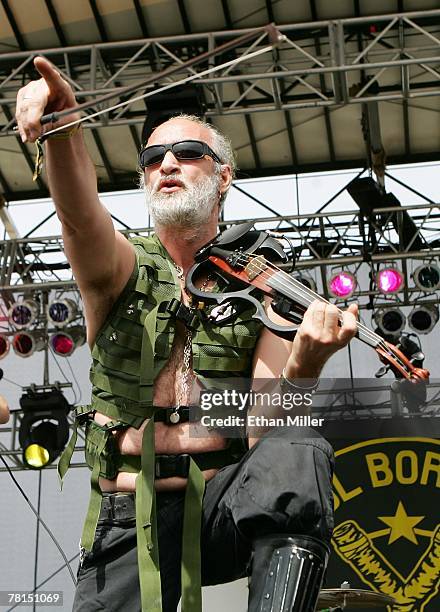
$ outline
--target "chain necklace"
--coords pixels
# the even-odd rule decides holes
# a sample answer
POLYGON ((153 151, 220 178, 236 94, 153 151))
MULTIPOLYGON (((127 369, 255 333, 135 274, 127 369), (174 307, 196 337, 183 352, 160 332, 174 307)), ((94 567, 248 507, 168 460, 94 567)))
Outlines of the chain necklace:
MULTIPOLYGON (((172 424, 178 423, 180 419, 179 408, 182 406, 188 405, 189 400, 190 382, 192 375, 191 367, 192 349, 192 329, 187 326, 183 352, 183 360, 182 375, 177 395, 175 408, 169 417, 172 424)), ((176 270, 177 276, 182 283, 185 283, 185 278, 183 268, 172 262, 176 270)), ((201 287, 201 291, 205 290, 211 278, 209 274, 201 287)), ((195 308, 189 305, 189 311, 194 312, 195 308)), ((183 291, 185 292, 185 287, 183 287, 183 291)))

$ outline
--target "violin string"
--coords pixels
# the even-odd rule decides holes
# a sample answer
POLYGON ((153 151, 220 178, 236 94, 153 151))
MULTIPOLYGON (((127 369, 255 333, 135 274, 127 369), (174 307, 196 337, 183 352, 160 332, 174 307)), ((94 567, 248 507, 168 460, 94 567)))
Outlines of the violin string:
MULTIPOLYGON (((309 306, 314 299, 317 299, 328 304, 332 304, 330 302, 295 279, 289 276, 282 270, 270 262, 266 260, 265 261, 266 266, 261 265, 261 261, 258 261, 257 269, 261 272, 262 277, 268 280, 271 278, 271 275, 264 271, 269 268, 275 272, 281 273, 283 277, 287 277, 288 283, 283 283, 287 286, 292 285, 303 294, 303 297, 309 298, 309 306)), ((393 352, 383 338, 358 321, 357 326, 364 334, 364 335, 377 343, 375 348, 379 347, 395 360, 407 373, 408 370, 407 365, 403 362, 398 355, 393 352)), ((243 254, 238 260, 241 263, 248 263, 252 260, 248 260, 243 254)), ((343 311, 338 308, 338 312, 342 315, 343 311)))
MULTIPOLYGON (((330 302, 315 292, 308 288, 299 281, 289 276, 282 270, 270 262, 265 260, 266 267, 276 272, 281 273, 282 278, 286 278, 288 282, 283 284, 287 286, 291 285, 298 292, 302 293, 305 297, 309 299, 309 305, 315 298, 325 303, 330 304, 330 302)), ((383 338, 358 321, 356 326, 361 330, 365 337, 375 341, 377 343, 375 348, 379 347, 395 360, 407 373, 408 371, 407 364, 403 362, 399 356, 393 351, 390 348, 383 338)), ((261 265, 261 261, 258 260, 258 265, 256 266, 261 272, 263 278, 270 279, 271 275, 265 272, 265 266, 261 265)), ((338 312, 342 315, 343 311, 338 308, 338 312)))
MULTIPOLYGON (((381 348, 385 353, 384 357, 388 358, 388 365, 394 366, 400 368, 401 374, 407 378, 411 379, 420 380, 419 374, 414 374, 414 368, 409 361, 403 361, 397 353, 385 342, 383 338, 358 321, 356 326, 363 332, 365 337, 372 339, 376 342, 375 349, 381 348)), ((327 304, 332 304, 330 302, 301 283, 288 275, 282 270, 264 258, 264 265, 261 264, 261 260, 257 260, 258 264, 257 269, 263 278, 268 280, 273 276, 266 271, 268 268, 275 272, 278 272, 288 279, 289 283, 285 283, 286 286, 291 285, 305 297, 309 300, 309 306, 315 298, 327 304)), ((245 256, 242 252, 234 262, 246 265, 252 261, 249 255, 245 256)), ((338 312, 342 315, 343 311, 338 308, 338 312)))
MULTIPOLYGON (((327 304, 332 304, 328 300, 318 294, 307 287, 299 281, 291 277, 281 269, 266 260, 264 266, 260 260, 257 260, 258 264, 252 263, 261 273, 263 278, 269 280, 271 275, 264 271, 268 268, 275 272, 281 273, 282 278, 286 278, 288 282, 282 281, 279 282, 289 288, 289 285, 302 295, 302 297, 309 300, 309 306, 315 298, 327 304)), ((362 331, 365 335, 367 337, 373 340, 385 350, 389 352, 388 346, 380 336, 358 321, 357 324, 358 330, 362 331)), ((248 259, 245 255, 240 255, 238 259, 238 263, 249 263, 253 260, 248 259)), ((338 313, 342 315, 343 311, 338 308, 338 313)))

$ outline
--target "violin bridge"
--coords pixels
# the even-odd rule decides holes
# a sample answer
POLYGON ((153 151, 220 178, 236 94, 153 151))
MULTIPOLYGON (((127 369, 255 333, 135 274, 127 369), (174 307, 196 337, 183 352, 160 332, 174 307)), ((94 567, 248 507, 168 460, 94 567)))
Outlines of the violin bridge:
POLYGON ((245 268, 245 271, 248 277, 251 282, 253 280, 267 268, 267 264, 265 259, 263 255, 261 255, 253 258, 245 268))

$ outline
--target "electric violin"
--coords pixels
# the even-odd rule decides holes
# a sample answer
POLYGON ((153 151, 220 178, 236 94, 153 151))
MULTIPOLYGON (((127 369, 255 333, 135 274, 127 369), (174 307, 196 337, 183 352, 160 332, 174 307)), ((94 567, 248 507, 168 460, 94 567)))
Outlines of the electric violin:
MULTIPOLYGON (((315 300, 330 302, 280 268, 278 264, 288 263, 289 259, 279 240, 273 232, 260 231, 253 229, 253 223, 249 222, 234 226, 221 233, 201 248, 196 254, 195 263, 189 271, 186 280, 187 291, 192 295, 192 304, 202 316, 206 309, 206 304, 217 304, 208 316, 209 320, 224 324, 233 319, 240 311, 252 306, 254 310, 253 318, 260 320, 269 330, 281 337, 292 340, 309 305, 315 300), (272 310, 293 324, 288 326, 279 325, 270 320, 266 313, 262 299, 263 295, 270 297, 272 310), (197 288, 198 280, 213 274, 214 270, 217 285, 222 285, 222 291, 207 291, 197 288)), ((414 382, 429 381, 429 371, 416 366, 401 350, 358 321, 356 337, 374 349, 378 354, 381 361, 399 378, 414 382)))

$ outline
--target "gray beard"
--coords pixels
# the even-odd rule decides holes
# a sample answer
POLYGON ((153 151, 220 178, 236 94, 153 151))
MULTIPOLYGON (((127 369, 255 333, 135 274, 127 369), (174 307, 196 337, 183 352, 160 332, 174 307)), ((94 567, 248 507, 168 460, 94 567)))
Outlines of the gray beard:
MULTIPOLYGON (((180 227, 197 229, 202 227, 210 220, 214 207, 219 203, 220 183, 220 175, 216 174, 202 178, 198 182, 191 185, 184 184, 184 188, 174 193, 168 194, 154 191, 151 187, 145 186, 145 191, 147 206, 155 224, 164 227, 180 227)), ((166 178, 173 179, 182 180, 180 176, 169 176, 166 178)))

